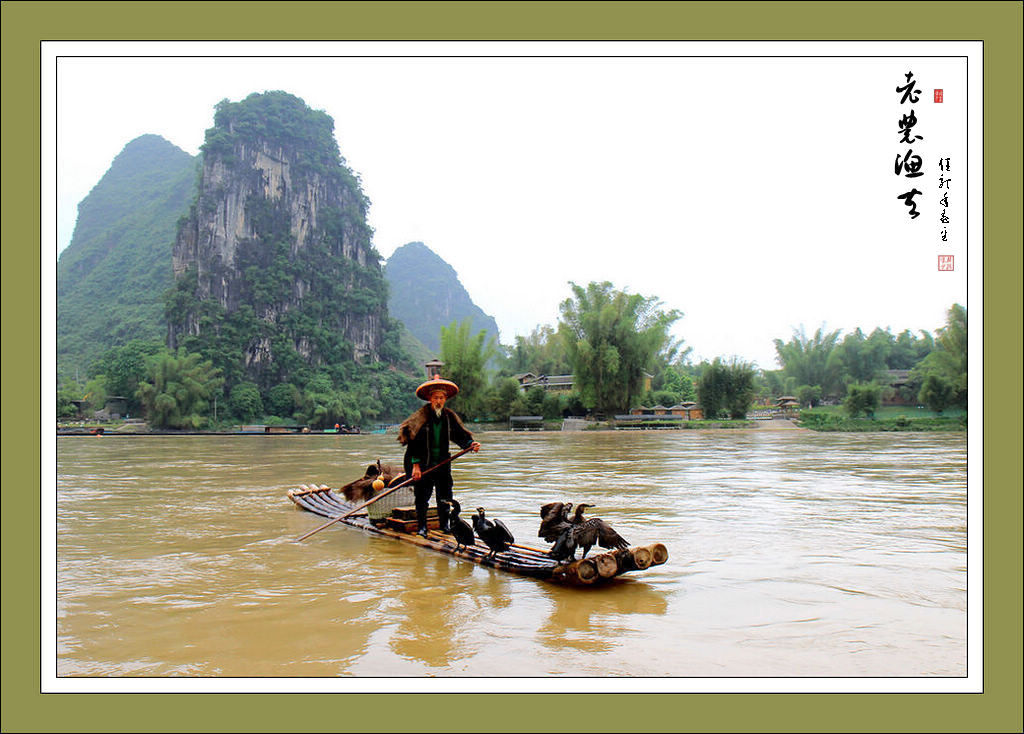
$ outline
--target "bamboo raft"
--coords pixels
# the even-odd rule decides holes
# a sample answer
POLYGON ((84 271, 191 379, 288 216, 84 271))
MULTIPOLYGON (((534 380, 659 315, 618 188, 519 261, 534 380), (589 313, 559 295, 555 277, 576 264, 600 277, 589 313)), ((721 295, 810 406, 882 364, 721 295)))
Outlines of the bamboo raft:
MULTIPOLYGON (((488 558, 491 550, 478 539, 473 546, 457 548, 453 536, 439 532, 436 508, 431 507, 428 514, 428 538, 416 534, 415 510, 411 507, 396 507, 384 521, 371 522, 366 512, 357 513, 337 522, 345 525, 485 566, 512 573, 565 585, 580 586, 596 586, 629 571, 640 571, 666 562, 668 557, 667 547, 661 543, 599 553, 567 563, 560 563, 549 557, 545 550, 514 543, 509 550, 488 558)), ((356 506, 325 485, 301 485, 297 488, 288 490, 287 494, 294 504, 303 510, 331 519, 352 511, 356 506)))

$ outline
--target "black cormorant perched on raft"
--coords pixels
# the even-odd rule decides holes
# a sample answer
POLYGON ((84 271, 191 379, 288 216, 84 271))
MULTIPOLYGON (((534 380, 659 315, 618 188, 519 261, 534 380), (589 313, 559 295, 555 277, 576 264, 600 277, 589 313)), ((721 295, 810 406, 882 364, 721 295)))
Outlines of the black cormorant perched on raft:
POLYGON ((554 542, 569 525, 569 513, 573 506, 573 503, 554 502, 543 505, 540 510, 541 521, 538 536, 549 542, 554 542))
POLYGON ((496 553, 506 551, 515 541, 511 533, 501 520, 497 519, 492 520, 486 519, 484 507, 477 507, 477 514, 472 516, 473 528, 477 534, 491 550, 488 558, 493 559, 496 553))
POLYGON ((475 538, 473 530, 467 522, 460 517, 461 507, 459 501, 453 500, 440 500, 451 507, 451 513, 449 518, 451 535, 456 539, 456 551, 460 546, 471 546, 475 545, 475 538))
POLYGON ((624 549, 629 547, 629 543, 623 538, 609 525, 599 518, 582 519, 585 509, 595 506, 580 502, 572 519, 562 532, 549 552, 549 556, 557 560, 570 561, 575 559, 575 551, 578 546, 583 548, 583 558, 595 543, 606 549, 624 549))

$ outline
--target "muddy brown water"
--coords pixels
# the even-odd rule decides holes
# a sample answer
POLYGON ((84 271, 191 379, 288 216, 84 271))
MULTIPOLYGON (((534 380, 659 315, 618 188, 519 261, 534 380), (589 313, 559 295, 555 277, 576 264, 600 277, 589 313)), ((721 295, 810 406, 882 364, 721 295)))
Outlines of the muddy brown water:
POLYGON ((70 437, 57 439, 54 589, 56 624, 54 672, 57 676, 403 677, 442 676, 488 677, 591 676, 686 677, 828 676, 962 676, 966 674, 967 454, 965 434, 839 434, 758 430, 700 431, 481 433, 482 451, 455 464, 456 496, 466 508, 481 506, 507 524, 522 544, 537 545, 538 507, 549 501, 587 502, 634 545, 664 542, 670 554, 667 564, 624 576, 601 589, 574 589, 507 574, 347 528, 334 526, 299 543, 296 539, 325 520, 296 508, 286 497, 287 489, 311 482, 335 486, 361 475, 367 462, 401 459, 393 435, 70 437))

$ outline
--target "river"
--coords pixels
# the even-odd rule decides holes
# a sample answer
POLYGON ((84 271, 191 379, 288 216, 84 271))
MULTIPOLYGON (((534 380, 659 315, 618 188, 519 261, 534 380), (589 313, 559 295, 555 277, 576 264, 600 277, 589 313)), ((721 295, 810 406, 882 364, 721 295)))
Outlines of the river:
POLYGON ((337 525, 298 543, 296 538, 324 522, 290 503, 285 491, 302 483, 337 485, 361 476, 367 462, 401 459, 393 435, 65 437, 57 440, 54 674, 59 677, 447 677, 532 679, 546 677, 959 677, 967 674, 967 450, 965 434, 820 434, 801 430, 479 433, 484 449, 455 463, 456 496, 466 509, 481 506, 507 524, 522 544, 537 545, 538 507, 549 501, 587 502, 634 545, 664 542, 669 562, 598 588, 575 589, 508 574, 337 525))

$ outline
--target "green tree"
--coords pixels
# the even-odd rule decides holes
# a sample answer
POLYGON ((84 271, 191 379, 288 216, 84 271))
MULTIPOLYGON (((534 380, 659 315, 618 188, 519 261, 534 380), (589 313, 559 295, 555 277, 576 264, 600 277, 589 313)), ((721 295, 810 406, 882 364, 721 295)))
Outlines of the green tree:
POLYGON ((729 381, 726 406, 731 419, 744 419, 754 399, 755 389, 754 383, 755 371, 753 365, 739 360, 732 360, 728 366, 729 381))
POLYGON ((229 396, 229 406, 233 414, 242 421, 249 422, 263 415, 264 406, 257 384, 250 382, 241 382, 232 387, 229 396))
POLYGON ((843 373, 843 365, 840 355, 836 349, 840 334, 839 329, 825 334, 820 327, 812 337, 808 338, 801 327, 800 331, 795 331, 789 342, 784 342, 780 339, 775 339, 777 358, 786 378, 792 378, 795 385, 821 385, 824 394, 837 396, 843 393, 842 377, 843 373))
POLYGON ((292 418, 297 402, 301 396, 297 388, 293 385, 289 383, 280 383, 271 388, 267 394, 267 398, 265 402, 265 408, 272 415, 285 418, 292 418))
POLYGON ((301 397, 296 415, 299 419, 310 424, 314 428, 322 429, 331 427, 335 424, 356 425, 360 424, 365 416, 357 393, 336 388, 330 375, 324 371, 320 371, 308 382, 301 397))
POLYGON ((842 364, 843 378, 849 382, 869 382, 877 378, 887 367, 888 356, 891 350, 892 335, 877 328, 866 338, 861 329, 857 328, 845 337, 836 349, 836 356, 842 364))
POLYGON ((148 379, 139 385, 137 395, 146 412, 150 425, 159 428, 201 428, 207 422, 206 415, 210 399, 221 390, 224 380, 210 361, 203 362, 200 355, 179 349, 177 353, 161 352, 150 359, 148 366, 148 379))
POLYGON ((937 413, 941 413, 954 402, 955 394, 953 385, 941 376, 933 373, 928 375, 925 379, 917 399, 937 413))
POLYGON ((805 406, 813 408, 820 404, 822 392, 821 387, 817 385, 801 385, 796 392, 796 396, 801 406, 805 406))
POLYGON ((74 417, 78 410, 72 401, 80 398, 81 393, 77 386, 66 385, 58 389, 56 411, 58 419, 65 419, 74 417))
POLYGON ((139 385, 146 379, 149 360, 164 349, 159 342, 143 340, 132 340, 126 344, 109 350, 91 367, 91 373, 96 376, 102 375, 104 379, 104 388, 107 395, 115 395, 127 398, 129 412, 138 412, 141 406, 136 396, 139 385))
POLYGON ((564 401, 562 397, 555 393, 547 393, 543 399, 540 413, 544 418, 549 420, 561 418, 563 409, 564 401))
POLYGON ((484 366, 497 353, 494 337, 489 338, 486 330, 480 330, 475 335, 471 333, 472 321, 468 318, 459 323, 454 321, 447 327, 442 327, 440 336, 441 350, 441 359, 445 364, 445 377, 459 385, 460 393, 453 401, 457 401, 452 407, 468 418, 478 418, 485 414, 488 400, 485 389, 488 381, 484 366))
POLYGON ((762 372, 764 393, 762 397, 768 401, 775 398, 790 394, 785 388, 785 377, 782 370, 766 370, 762 372))
POLYGON ((561 318, 559 326, 574 374, 575 386, 587 407, 608 414, 627 409, 643 389, 644 374, 658 354, 670 343, 669 328, 683 315, 676 310, 662 311, 659 299, 615 290, 610 282, 592 282, 585 288, 570 282, 574 297, 560 303, 561 318))
POLYGON ((734 419, 741 419, 745 417, 753 401, 755 389, 754 382, 755 371, 752 365, 736 358, 726 363, 721 358, 717 358, 711 363, 703 366, 699 382, 698 392, 705 417, 711 419, 717 418, 722 414, 734 419))
POLYGON ((704 417, 708 419, 716 419, 725 409, 728 378, 727 370, 719 357, 714 362, 702 364, 697 388, 700 404, 703 410, 704 417))
POLYGON ((82 398, 86 403, 87 409, 92 411, 99 410, 105 407, 108 395, 117 393, 110 393, 107 389, 106 375, 100 374, 87 381, 83 389, 84 394, 82 398))
POLYGON ((652 380, 652 390, 644 399, 645 404, 662 404, 666 406, 670 406, 688 401, 696 401, 697 392, 692 377, 683 370, 682 366, 675 364, 667 364, 652 380))
POLYGON ((955 303, 947 312, 947 322, 938 332, 934 349, 910 371, 911 382, 923 386, 929 376, 933 375, 952 386, 953 394, 953 404, 966 407, 967 403, 968 369, 967 336, 967 309, 955 303))
MULTIPOLYGON (((651 407, 658 405, 669 407, 681 402, 676 392, 668 390, 652 390, 645 395, 643 399, 644 406, 651 407)), ((630 406, 631 408, 637 406, 630 406)))
POLYGON ((546 395, 545 389, 539 386, 535 386, 528 389, 525 393, 525 403, 528 415, 543 415, 543 406, 546 395))
POLYGON ((522 394, 519 383, 513 377, 502 377, 496 379, 492 388, 488 393, 488 412, 495 420, 507 421, 509 416, 518 414, 513 411, 513 406, 522 394))
POLYGON ((847 387, 847 395, 843 404, 845 411, 852 417, 857 417, 863 414, 869 417, 873 417, 880 403, 881 389, 879 385, 872 383, 853 383, 847 387))
POLYGON ((934 340, 928 332, 922 330, 920 339, 908 329, 900 333, 893 342, 889 354, 887 365, 889 369, 911 369, 931 352, 934 347, 934 340))
POLYGON ((509 350, 508 358, 510 370, 515 373, 532 373, 538 375, 567 374, 570 370, 568 355, 560 334, 547 324, 536 327, 528 336, 515 336, 515 343, 509 350))

